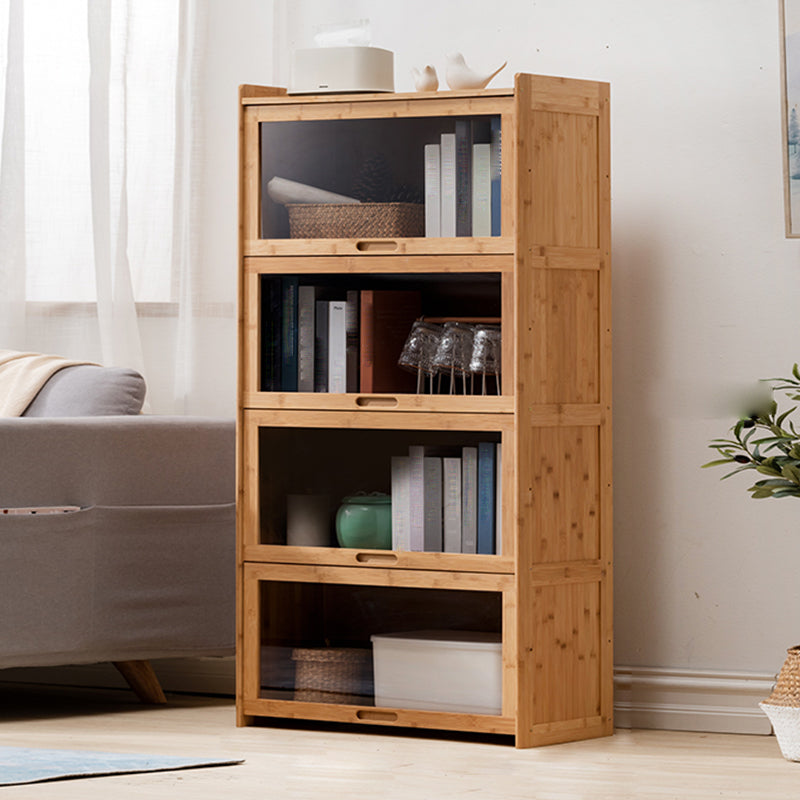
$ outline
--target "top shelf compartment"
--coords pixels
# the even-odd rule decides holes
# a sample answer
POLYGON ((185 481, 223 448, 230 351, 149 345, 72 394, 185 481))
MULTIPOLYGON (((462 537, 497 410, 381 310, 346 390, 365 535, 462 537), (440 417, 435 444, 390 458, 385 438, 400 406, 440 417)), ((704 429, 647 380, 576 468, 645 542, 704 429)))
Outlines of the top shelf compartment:
POLYGON ((245 103, 243 141, 244 198, 243 255, 257 255, 498 254, 513 252, 510 182, 502 179, 506 170, 511 175, 512 146, 504 154, 501 142, 512 137, 512 98, 506 95, 475 98, 452 97, 412 103, 389 97, 350 103, 298 102, 298 98, 263 98, 263 105, 245 103), (324 202, 326 193, 348 199, 324 202))
POLYGON ((500 115, 448 118, 432 117, 266 122, 260 124, 261 166, 261 239, 418 238, 499 236, 501 227, 500 115))

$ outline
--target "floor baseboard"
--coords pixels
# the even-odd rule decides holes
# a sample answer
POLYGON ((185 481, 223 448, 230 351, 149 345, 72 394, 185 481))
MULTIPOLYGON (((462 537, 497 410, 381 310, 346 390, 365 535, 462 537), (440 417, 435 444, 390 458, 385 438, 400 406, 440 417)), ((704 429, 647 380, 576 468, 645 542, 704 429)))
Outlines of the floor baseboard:
POLYGON ((772 730, 768 719, 757 705, 771 693, 775 678, 771 676, 729 672, 630 667, 616 667, 614 680, 615 688, 615 727, 753 734, 769 734, 772 730))

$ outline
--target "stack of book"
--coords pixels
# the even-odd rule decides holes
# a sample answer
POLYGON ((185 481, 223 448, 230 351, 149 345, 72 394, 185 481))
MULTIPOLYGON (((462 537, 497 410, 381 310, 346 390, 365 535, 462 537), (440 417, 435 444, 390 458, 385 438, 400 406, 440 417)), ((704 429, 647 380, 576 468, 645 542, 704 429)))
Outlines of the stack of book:
POLYGON ((415 376, 397 366, 397 361, 412 325, 421 314, 421 294, 415 290, 340 290, 327 286, 300 284, 298 276, 262 276, 261 390, 290 392, 369 393, 415 391, 415 376))
POLYGON ((481 442, 475 446, 467 445, 456 448, 424 446, 410 446, 407 455, 391 457, 392 527, 393 550, 458 553, 500 554, 501 478, 501 443, 481 442))
POLYGON ((499 236, 501 232, 501 128, 499 116, 455 121, 455 132, 441 134, 439 141, 424 146, 425 175, 425 237, 486 236, 499 236))

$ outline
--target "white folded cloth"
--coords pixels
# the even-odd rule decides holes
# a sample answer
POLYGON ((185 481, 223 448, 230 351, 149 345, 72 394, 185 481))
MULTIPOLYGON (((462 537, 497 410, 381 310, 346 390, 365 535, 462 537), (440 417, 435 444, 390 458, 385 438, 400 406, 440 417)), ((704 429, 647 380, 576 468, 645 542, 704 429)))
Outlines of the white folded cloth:
POLYGON ((0 349, 0 417, 14 417, 22 415, 29 404, 51 376, 62 368, 91 362, 72 360, 59 356, 0 349))

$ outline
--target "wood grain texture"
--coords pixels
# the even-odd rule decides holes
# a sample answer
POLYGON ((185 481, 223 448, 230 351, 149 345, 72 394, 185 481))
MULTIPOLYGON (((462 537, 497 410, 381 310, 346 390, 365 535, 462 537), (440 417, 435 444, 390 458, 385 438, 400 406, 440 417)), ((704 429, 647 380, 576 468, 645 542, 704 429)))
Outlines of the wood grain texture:
MULTIPOLYGON (((514 734, 518 748, 602 736, 612 731, 612 580, 610 170, 609 91, 606 83, 518 74, 513 90, 393 95, 280 97, 254 86, 242 91, 242 128, 240 265, 242 277, 239 555, 243 660, 238 716, 240 723, 264 716, 514 734), (498 397, 455 397, 259 392, 256 380, 259 306, 253 296, 261 274, 427 276, 496 274, 503 328, 503 394, 498 397), (467 116, 499 113, 502 127, 502 237, 298 240, 260 238, 258 129, 261 122, 467 116), (300 590, 291 613, 278 626, 269 623, 287 597, 283 589, 271 594, 269 583, 310 587, 382 587, 387 591, 480 592, 502 596, 503 714, 495 717, 283 701, 257 696, 258 648, 267 623, 271 635, 291 639, 292 630, 309 632, 310 595, 300 590), (416 431, 427 435, 497 434, 502 439, 501 556, 363 551, 334 548, 293 548, 282 545, 285 497, 299 481, 300 470, 286 448, 309 452, 330 436, 338 449, 351 436, 353 452, 364 452, 362 437, 373 434, 374 450, 365 461, 374 469, 395 437, 416 431), (261 616, 251 617, 251 605, 261 606, 261 616)), ((328 483, 338 491, 350 479, 351 465, 343 463, 328 483)), ((321 454, 315 470, 331 470, 329 456, 321 454)))
POLYGON ((157 676, 150 662, 146 660, 133 660, 131 661, 116 661, 112 664, 120 673, 137 696, 144 704, 166 704, 167 700, 162 689, 157 676))

